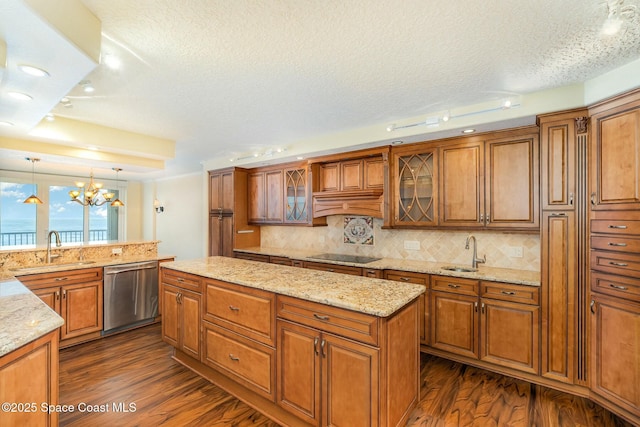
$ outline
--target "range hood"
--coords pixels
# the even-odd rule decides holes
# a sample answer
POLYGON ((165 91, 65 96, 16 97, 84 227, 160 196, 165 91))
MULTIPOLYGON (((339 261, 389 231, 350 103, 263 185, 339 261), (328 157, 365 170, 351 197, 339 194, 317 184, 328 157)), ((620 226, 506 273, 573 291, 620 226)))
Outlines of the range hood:
POLYGON ((314 218, 332 215, 362 215, 383 218, 384 197, 382 188, 377 190, 332 191, 314 192, 312 197, 313 201, 313 216, 314 218))

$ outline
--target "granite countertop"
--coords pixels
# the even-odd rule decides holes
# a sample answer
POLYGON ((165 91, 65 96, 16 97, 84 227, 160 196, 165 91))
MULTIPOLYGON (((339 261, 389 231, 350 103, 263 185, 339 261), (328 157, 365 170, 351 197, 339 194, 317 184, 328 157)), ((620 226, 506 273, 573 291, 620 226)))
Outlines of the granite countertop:
POLYGON ((532 271, 490 267, 480 264, 477 272, 461 272, 444 270, 443 267, 452 266, 452 263, 409 260, 390 258, 384 258, 364 264, 320 259, 313 259, 319 252, 256 247, 243 249, 235 249, 236 252, 240 252, 283 257, 299 260, 319 262, 353 266, 380 270, 389 269, 445 276, 466 278, 480 280, 502 282, 540 287, 540 272, 532 271))
POLYGON ((319 303, 382 317, 389 316, 425 292, 426 288, 421 285, 407 284, 384 280, 285 266, 225 257, 211 257, 203 259, 169 262, 161 264, 164 267, 200 276, 260 289, 319 303))
POLYGON ((62 318, 34 294, 17 280, 0 281, 0 357, 56 329, 64 323, 62 318))

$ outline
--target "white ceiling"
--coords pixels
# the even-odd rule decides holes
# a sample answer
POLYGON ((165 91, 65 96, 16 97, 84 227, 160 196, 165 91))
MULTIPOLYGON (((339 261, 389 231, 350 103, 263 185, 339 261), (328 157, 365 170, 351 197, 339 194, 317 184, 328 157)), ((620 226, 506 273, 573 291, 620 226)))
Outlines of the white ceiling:
MULTIPOLYGON (((89 79, 97 91, 87 96, 75 83, 68 94, 74 108, 53 107, 53 112, 62 117, 175 141, 175 159, 167 158, 165 170, 134 166, 130 179, 151 179, 199 171, 204 165, 246 164, 228 161, 286 146, 287 152, 273 157, 326 151, 397 138, 385 129, 389 124, 477 105, 488 105, 503 99, 582 83, 640 58, 640 0, 610 0, 625 21, 621 32, 614 36, 602 36, 601 29, 609 10, 606 0, 450 0, 446 1, 398 0, 80 0, 102 22, 102 62, 81 79, 89 79), (117 71, 106 66, 105 57, 118 58, 122 64, 117 71)), ((422 125, 403 133, 408 141, 440 134, 422 125)), ((0 167, 11 167, 6 159, 26 154, 13 148, 1 151, 5 160, 0 167)), ((50 157, 50 163, 73 164, 73 158, 50 157)), ((29 139, 34 138, 0 129, 0 134, 29 139)), ((5 31, 9 59, 13 49, 5 31)), ((495 122, 513 116, 496 114, 495 122)), ((23 161, 23 170, 30 170, 30 163, 23 161)), ((447 128, 459 132, 453 122, 447 128)), ((87 167, 85 159, 77 167, 87 167)))

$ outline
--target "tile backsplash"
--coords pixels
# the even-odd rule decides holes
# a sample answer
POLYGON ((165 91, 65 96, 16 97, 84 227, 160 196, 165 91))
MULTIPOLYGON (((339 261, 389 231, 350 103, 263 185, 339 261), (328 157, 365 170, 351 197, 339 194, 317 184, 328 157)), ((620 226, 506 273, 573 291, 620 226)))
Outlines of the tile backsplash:
POLYGON ((326 227, 305 227, 261 226, 261 247, 295 249, 310 251, 326 252, 401 259, 418 260, 466 265, 471 263, 472 249, 465 250, 465 240, 470 233, 476 236, 478 257, 486 256, 486 266, 534 271, 540 271, 540 238, 538 234, 527 234, 487 231, 461 231, 382 229, 382 219, 373 218, 373 245, 348 244, 344 242, 344 216, 328 216, 326 227), (418 250, 405 249, 416 245, 415 241, 420 245, 418 250))

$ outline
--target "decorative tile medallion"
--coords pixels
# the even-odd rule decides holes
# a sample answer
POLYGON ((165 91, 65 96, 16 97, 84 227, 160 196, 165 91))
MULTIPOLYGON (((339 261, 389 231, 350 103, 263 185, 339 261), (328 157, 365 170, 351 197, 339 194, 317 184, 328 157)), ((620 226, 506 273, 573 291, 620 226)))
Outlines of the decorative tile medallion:
POLYGON ((373 221, 373 217, 356 217, 344 216, 344 243, 366 245, 374 245, 373 221))

